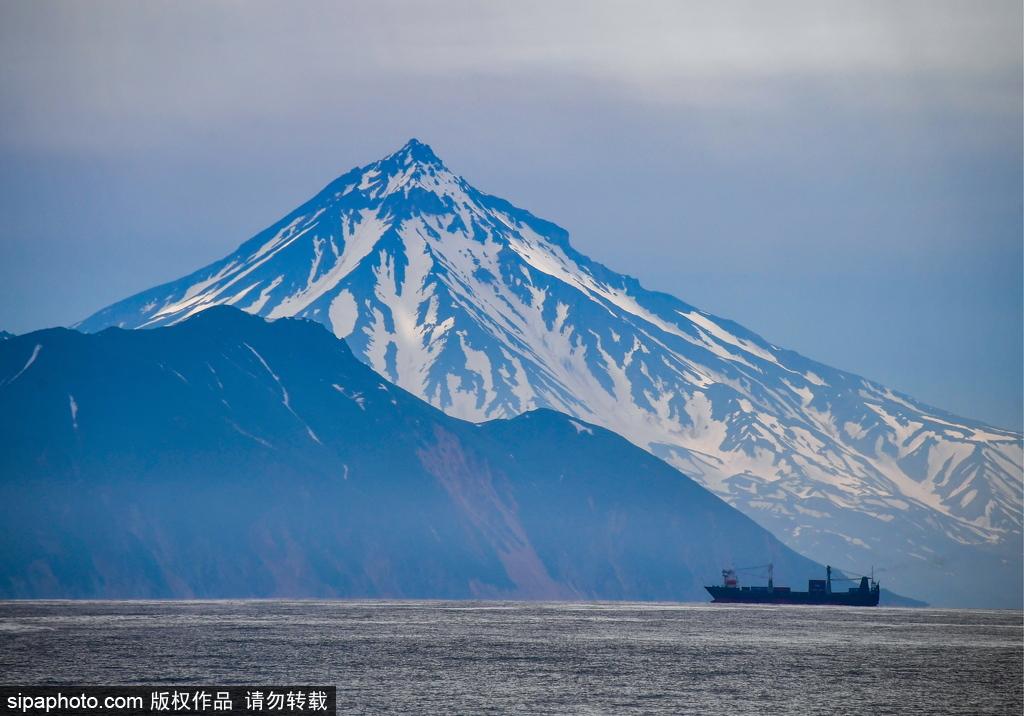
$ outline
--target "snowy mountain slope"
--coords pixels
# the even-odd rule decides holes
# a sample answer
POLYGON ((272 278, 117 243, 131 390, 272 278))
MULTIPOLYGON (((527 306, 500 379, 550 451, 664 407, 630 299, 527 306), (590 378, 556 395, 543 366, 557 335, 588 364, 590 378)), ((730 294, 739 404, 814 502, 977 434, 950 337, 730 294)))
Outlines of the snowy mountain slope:
POLYGON ((107 330, 90 336, 60 328, 40 331, 0 343, 0 585, 0 597, 335 597, 639 599, 708 601, 703 585, 717 579, 722 564, 777 563, 776 576, 796 585, 824 569, 786 547, 766 530, 669 466, 611 432, 546 409, 480 425, 457 420, 387 382, 355 358, 345 344, 317 323, 295 320, 268 321, 220 306, 173 327, 150 331, 107 330))
POLYGON ((564 229, 476 189, 449 170, 426 145, 413 140, 396 153, 339 177, 318 195, 222 259, 190 275, 112 305, 78 324, 88 332, 108 326, 149 327, 173 324, 216 304, 229 304, 266 317, 299 316, 325 323, 378 373, 455 416, 478 421, 548 407, 609 428, 673 464, 813 558, 856 570, 879 564, 893 588, 940 604, 1021 604, 1022 436, 945 413, 862 378, 818 363, 773 345, 734 322, 715 317, 590 260, 572 247, 564 229))

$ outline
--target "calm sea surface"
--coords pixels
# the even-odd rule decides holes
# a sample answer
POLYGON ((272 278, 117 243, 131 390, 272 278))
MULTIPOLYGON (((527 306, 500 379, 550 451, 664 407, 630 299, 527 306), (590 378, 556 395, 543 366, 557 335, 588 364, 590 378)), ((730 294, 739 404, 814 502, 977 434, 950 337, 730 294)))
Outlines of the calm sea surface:
POLYGON ((1022 714, 1022 613, 1001 611, 871 609, 600 603, 218 601, 214 602, 0 602, 0 684, 336 684, 341 713, 588 713, 1015 714, 1022 714))

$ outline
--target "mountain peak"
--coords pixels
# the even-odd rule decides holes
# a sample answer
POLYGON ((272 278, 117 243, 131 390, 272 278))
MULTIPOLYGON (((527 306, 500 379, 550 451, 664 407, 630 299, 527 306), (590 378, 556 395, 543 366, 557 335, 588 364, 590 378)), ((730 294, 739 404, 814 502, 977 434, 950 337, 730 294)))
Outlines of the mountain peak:
POLYGON ((443 163, 428 144, 422 142, 416 138, 410 138, 400 149, 389 156, 386 160, 391 160, 403 165, 407 165, 413 163, 418 163, 443 167, 443 163))
MULTIPOLYGON (((433 151, 431 147, 415 138, 411 138, 398 150, 372 163, 354 170, 361 175, 358 186, 367 198, 377 201, 393 196, 408 197, 411 191, 421 190, 436 197, 460 195, 464 190, 463 180, 452 172, 433 151)), ((346 186, 352 177, 347 174, 336 180, 337 187, 346 186)), ((338 196, 345 195, 343 190, 338 196)))

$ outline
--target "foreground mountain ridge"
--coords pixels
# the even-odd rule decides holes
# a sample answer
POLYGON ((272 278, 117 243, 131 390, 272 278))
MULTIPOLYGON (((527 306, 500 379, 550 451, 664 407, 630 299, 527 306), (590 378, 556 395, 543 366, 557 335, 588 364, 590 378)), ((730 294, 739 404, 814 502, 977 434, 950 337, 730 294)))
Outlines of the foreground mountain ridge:
POLYGON ((1012 605, 1021 603, 1021 435, 948 414, 858 376, 828 367, 774 345, 735 323, 713 316, 592 261, 571 247, 566 230, 475 188, 449 170, 428 146, 413 139, 395 154, 342 175, 309 201, 222 259, 186 277, 128 298, 82 321, 81 330, 172 325, 215 305, 228 304, 270 319, 294 315, 324 323, 376 372, 454 416, 477 421, 513 416, 536 408, 550 408, 611 429, 679 468, 812 558, 862 569, 874 563, 893 570, 884 577, 898 588, 943 603, 977 604, 979 589, 1012 605))
POLYGON ((715 580, 722 565, 772 561, 794 582, 821 574, 822 568, 789 549, 757 524, 677 471, 612 432, 545 409, 477 426, 451 417, 384 380, 352 356, 348 348, 317 323, 290 319, 269 322, 220 306, 173 327, 152 331, 107 330, 92 335, 51 328, 0 343, 0 495, 6 510, 0 530, 0 597, 339 597, 708 600, 702 584, 715 580))

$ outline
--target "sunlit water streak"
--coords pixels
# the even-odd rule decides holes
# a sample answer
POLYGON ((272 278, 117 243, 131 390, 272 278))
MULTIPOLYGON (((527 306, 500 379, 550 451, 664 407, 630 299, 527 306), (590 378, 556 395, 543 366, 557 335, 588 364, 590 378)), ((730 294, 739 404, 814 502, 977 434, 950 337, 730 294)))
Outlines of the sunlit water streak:
POLYGON ((198 601, 194 602, 0 602, 0 681, 5 683, 210 684, 337 684, 340 713, 582 713, 1021 714, 1024 638, 1020 611, 874 609, 605 603, 412 602, 406 601, 198 601))

